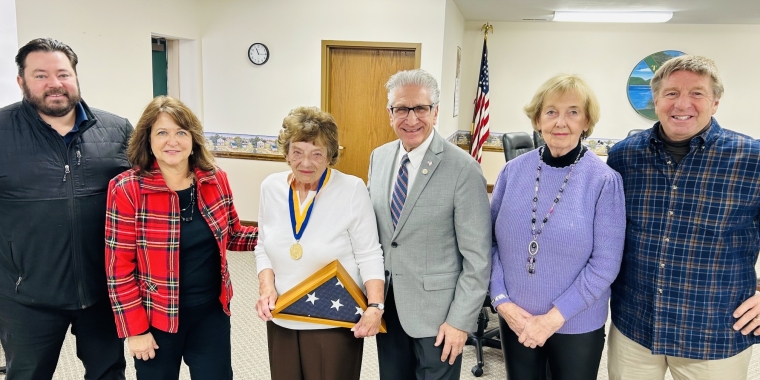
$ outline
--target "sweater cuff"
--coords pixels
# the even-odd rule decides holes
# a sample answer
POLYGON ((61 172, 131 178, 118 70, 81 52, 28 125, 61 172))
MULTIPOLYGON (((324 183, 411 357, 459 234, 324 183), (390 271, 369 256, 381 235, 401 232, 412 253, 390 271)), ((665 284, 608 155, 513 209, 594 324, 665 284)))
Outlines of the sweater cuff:
POLYGON ((553 304, 559 311, 565 319, 567 321, 588 307, 583 299, 578 292, 576 292, 574 287, 571 288, 554 301, 553 304))
POLYGON ((508 295, 504 293, 494 296, 492 295, 491 301, 492 307, 496 308, 500 305, 505 303, 512 302, 511 301, 508 295))

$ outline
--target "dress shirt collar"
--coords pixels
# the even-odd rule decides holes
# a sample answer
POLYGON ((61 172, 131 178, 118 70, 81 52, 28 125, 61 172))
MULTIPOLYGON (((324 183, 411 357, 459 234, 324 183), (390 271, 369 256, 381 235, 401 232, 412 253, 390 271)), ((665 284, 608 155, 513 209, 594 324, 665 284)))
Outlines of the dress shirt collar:
POLYGON ((397 163, 401 164, 400 163, 402 158, 404 154, 407 154, 411 165, 412 169, 416 171, 419 167, 423 159, 425 154, 429 147, 432 141, 433 137, 436 132, 435 130, 432 130, 429 136, 416 148, 409 152, 404 149, 403 143, 399 140, 399 145, 400 147, 397 159, 397 163))

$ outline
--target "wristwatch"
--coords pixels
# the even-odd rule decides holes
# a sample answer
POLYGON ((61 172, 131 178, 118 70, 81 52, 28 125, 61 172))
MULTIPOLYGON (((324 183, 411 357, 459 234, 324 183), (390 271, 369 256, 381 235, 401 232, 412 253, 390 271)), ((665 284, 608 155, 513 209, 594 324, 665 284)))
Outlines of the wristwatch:
POLYGON ((382 311, 383 309, 384 311, 384 303, 372 303, 368 304, 368 307, 375 307, 382 311))

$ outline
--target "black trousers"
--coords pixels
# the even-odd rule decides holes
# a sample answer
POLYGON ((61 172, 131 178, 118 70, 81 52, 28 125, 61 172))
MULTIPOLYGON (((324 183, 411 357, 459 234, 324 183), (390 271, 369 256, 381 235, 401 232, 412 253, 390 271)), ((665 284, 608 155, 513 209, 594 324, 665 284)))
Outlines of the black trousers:
POLYGON ((6 380, 47 380, 52 379, 69 326, 76 337, 76 351, 85 368, 85 380, 124 380, 126 363, 124 356, 123 342, 117 335, 113 314, 108 300, 103 300, 88 308, 79 310, 64 310, 23 305, 0 296, 0 341, 5 352, 7 371, 6 380))
POLYGON ((518 342, 518 337, 509 327, 505 320, 499 316, 499 321, 503 351, 508 380, 547 380, 547 361, 551 372, 551 380, 596 380, 600 361, 605 341, 605 332, 604 327, 587 333, 579 334, 554 334, 548 338, 543 347, 532 349, 518 342))
POLYGON ((458 356, 454 364, 450 365, 447 360, 442 362, 441 360, 444 344, 437 347, 433 346, 437 337, 413 338, 406 334, 400 323, 393 293, 393 288, 391 284, 385 302, 385 311, 383 317, 386 323, 388 333, 376 335, 380 375, 380 380, 456 380, 460 379, 462 355, 458 356))
POLYGON ((138 380, 178 380, 182 359, 188 365, 192 379, 232 380, 233 376, 231 362, 230 323, 230 317, 225 313, 219 300, 214 300, 201 305, 184 308, 180 306, 179 315, 179 328, 177 333, 168 333, 151 327, 150 331, 159 347, 156 351, 156 357, 147 361, 135 359, 135 367, 138 380))

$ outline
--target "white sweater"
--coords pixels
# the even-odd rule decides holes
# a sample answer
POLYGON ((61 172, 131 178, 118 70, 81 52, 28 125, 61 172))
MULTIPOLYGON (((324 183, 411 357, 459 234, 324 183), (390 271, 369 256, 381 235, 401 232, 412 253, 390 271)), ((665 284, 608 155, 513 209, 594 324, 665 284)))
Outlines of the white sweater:
MULTIPOLYGON (((332 169, 329 181, 325 184, 316 198, 309 222, 300 240, 303 251, 303 258, 294 261, 290 255, 290 247, 296 242, 292 230, 288 204, 289 184, 288 179, 289 171, 272 174, 262 181, 258 221, 259 237, 255 252, 257 272, 271 267, 275 275, 275 287, 280 296, 332 261, 337 259, 366 294, 364 283, 369 280, 377 279, 384 280, 384 267, 382 250, 379 242, 375 217, 367 189, 361 179, 332 169)), ((331 328, 325 325, 285 320, 275 318, 273 322, 285 328, 301 330, 331 328)))

